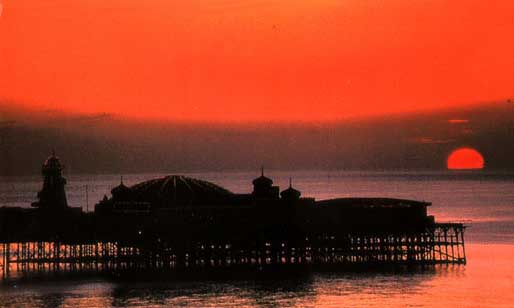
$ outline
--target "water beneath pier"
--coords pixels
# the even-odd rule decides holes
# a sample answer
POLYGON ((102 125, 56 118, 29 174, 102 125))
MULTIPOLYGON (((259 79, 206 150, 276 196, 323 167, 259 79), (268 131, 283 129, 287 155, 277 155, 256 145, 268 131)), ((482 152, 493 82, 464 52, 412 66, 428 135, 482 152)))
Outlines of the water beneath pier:
MULTIPOLYGON (((268 173, 282 188, 287 184, 289 176, 293 176, 293 183, 304 195, 323 199, 338 196, 381 196, 427 200, 434 203, 428 211, 440 221, 465 221, 468 227, 466 235, 467 266, 436 266, 432 269, 395 272, 320 273, 289 276, 244 277, 200 280, 193 277, 186 279, 169 279, 157 281, 126 281, 106 279, 99 277, 20 281, 3 281, 0 285, 0 307, 162 307, 177 306, 200 307, 321 307, 406 307, 512 307, 514 302, 514 265, 514 175, 478 173, 395 173, 271 172, 268 173)), ((92 210, 93 204, 119 182, 119 175, 67 175, 68 181, 67 191, 70 204, 92 210), (85 185, 88 185, 88 201, 85 194, 85 185)), ((33 200, 41 184, 40 177, 0 178, 0 206, 26 206, 33 200)), ((241 172, 221 174, 210 173, 190 175, 215 182, 235 192, 246 192, 250 190, 250 180, 257 174, 241 172)), ((124 181, 130 184, 155 177, 151 174, 124 176, 124 181)))
POLYGON ((249 279, 212 279, 208 280, 188 279, 156 281, 119 281, 96 279, 74 279, 5 283, 0 288, 0 307, 172 307, 176 306, 189 307, 362 307, 364 302, 367 307, 511 307, 514 302, 514 272, 511 261, 514 254, 514 246, 506 245, 488 245, 472 244, 467 247, 470 260, 466 266, 437 266, 432 270, 421 270, 397 273, 391 272, 320 273, 290 276, 268 277, 260 277, 249 279))

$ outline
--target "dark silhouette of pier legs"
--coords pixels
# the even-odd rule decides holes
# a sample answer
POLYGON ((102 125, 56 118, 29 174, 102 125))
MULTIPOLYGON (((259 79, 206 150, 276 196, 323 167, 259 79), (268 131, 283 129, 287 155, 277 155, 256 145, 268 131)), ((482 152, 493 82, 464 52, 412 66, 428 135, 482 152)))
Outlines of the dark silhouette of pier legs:
POLYGON ((178 242, 172 242, 148 247, 146 242, 138 246, 136 242, 130 244, 108 241, 65 243, 58 241, 25 241, 3 242, 0 247, 2 276, 9 277, 11 264, 15 264, 18 272, 24 273, 41 272, 110 272, 130 270, 168 270, 202 268, 254 267, 305 265, 344 265, 349 266, 363 264, 466 264, 466 257, 464 243, 464 227, 460 224, 437 224, 422 232, 400 233, 390 232, 343 234, 311 234, 302 240, 288 240, 284 239, 262 240, 249 243, 218 240, 201 240, 187 244, 178 242))

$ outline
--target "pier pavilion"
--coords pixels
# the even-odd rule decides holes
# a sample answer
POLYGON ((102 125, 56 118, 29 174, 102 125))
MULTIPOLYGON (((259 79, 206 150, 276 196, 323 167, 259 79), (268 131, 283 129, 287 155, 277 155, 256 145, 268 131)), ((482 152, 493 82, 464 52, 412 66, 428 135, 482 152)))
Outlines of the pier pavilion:
POLYGON ((7 276, 14 266, 22 271, 47 270, 78 270, 117 272, 121 271, 176 270, 195 271, 215 268, 230 270, 287 267, 299 268, 368 266, 375 265, 428 265, 442 263, 464 264, 466 260, 464 244, 464 225, 457 223, 437 223, 434 217, 427 215, 428 202, 386 198, 344 198, 321 200, 305 197, 291 185, 282 191, 263 173, 253 181, 253 191, 246 194, 237 194, 210 182, 179 175, 171 175, 128 186, 122 182, 111 190, 111 197, 106 196, 96 204, 94 213, 86 213, 68 206, 65 197, 61 163, 53 154, 43 166, 44 186, 34 209, 0 207, 0 248, 2 271, 7 276), (57 170, 49 172, 49 166, 57 170))

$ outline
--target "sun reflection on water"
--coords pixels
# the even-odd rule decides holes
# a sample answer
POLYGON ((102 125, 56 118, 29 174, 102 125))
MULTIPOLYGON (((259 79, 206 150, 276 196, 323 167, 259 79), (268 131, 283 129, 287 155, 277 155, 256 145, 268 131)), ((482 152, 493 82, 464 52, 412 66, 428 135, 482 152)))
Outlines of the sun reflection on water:
POLYGON ((118 281, 97 279, 28 281, 4 282, 0 287, 0 304, 6 307, 165 307, 175 306, 196 307, 360 307, 403 307, 411 305, 418 307, 470 307, 509 307, 514 301, 514 270, 510 263, 514 255, 514 245, 484 245, 472 244, 467 246, 469 263, 465 266, 439 266, 423 270, 407 271, 403 270, 399 271, 320 273, 278 277, 255 277, 246 279, 139 281, 118 281), (495 287, 484 287, 486 283, 491 283, 495 287))

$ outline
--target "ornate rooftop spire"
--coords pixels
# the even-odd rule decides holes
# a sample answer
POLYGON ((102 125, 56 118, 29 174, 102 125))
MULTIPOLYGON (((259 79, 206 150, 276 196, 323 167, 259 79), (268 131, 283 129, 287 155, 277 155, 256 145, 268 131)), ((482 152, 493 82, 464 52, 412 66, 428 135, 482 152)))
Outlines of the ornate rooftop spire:
POLYGON ((286 200, 292 200, 299 199, 301 195, 301 192, 298 190, 293 188, 292 185, 292 179, 290 176, 289 181, 289 188, 288 188, 280 193, 281 197, 286 200))

